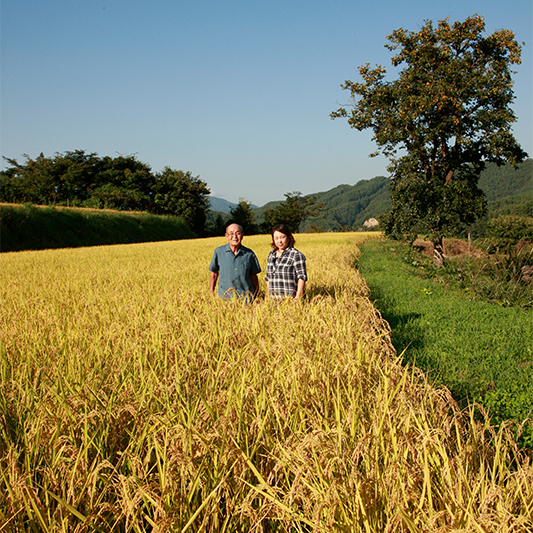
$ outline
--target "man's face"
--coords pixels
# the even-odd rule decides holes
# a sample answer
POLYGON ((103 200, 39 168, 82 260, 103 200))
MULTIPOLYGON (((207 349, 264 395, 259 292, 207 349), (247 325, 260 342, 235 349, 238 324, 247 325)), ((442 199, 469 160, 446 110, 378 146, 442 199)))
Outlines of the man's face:
POLYGON ((226 230, 225 236, 230 246, 236 247, 240 246, 243 239, 243 235, 239 228, 239 226, 235 224, 231 224, 226 230))

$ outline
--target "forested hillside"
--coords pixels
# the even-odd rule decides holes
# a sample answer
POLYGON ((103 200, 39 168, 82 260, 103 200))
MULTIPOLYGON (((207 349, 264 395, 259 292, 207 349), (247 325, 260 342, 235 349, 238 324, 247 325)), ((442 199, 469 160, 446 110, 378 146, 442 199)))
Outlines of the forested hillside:
MULTIPOLYGON (((149 165, 137 160, 134 156, 102 157, 79 150, 49 157, 42 155, 34 159, 27 157, 23 164, 13 159, 6 159, 10 167, 0 173, 1 201, 22 204, 108 208, 126 211, 147 211, 153 214, 167 214, 181 217, 197 235, 219 235, 227 221, 232 204, 224 200, 209 197, 208 184, 189 173, 166 168, 160 173, 153 173, 149 165)), ((322 217, 309 219, 300 227, 300 231, 320 230, 324 231, 358 229, 370 218, 377 218, 390 207, 389 178, 379 176, 369 180, 361 180, 353 185, 341 184, 329 190, 309 195, 303 198, 315 197, 316 203, 325 205, 322 217)), ((479 181, 479 186, 487 196, 489 212, 485 220, 501 215, 533 216, 533 160, 528 159, 515 170, 510 165, 499 167, 494 164, 488 164, 479 181)), ((256 226, 263 224, 266 210, 279 206, 281 200, 256 208, 252 205, 256 226)), ((484 223, 483 219, 476 227, 477 234, 484 223)))
POLYGON ((479 185, 486 195, 489 202, 512 196, 533 192, 533 159, 527 159, 515 169, 507 165, 499 167, 494 164, 488 164, 486 169, 482 173, 479 181, 479 185))
POLYGON ((523 216, 533 216, 533 159, 528 159, 515 170, 506 166, 502 167, 498 167, 494 164, 488 165, 486 170, 482 173, 479 184, 481 189, 485 192, 488 201, 489 217, 492 218, 502 214, 506 215, 511 214, 523 216))
MULTIPOLYGON (((327 209, 323 218, 308 221, 305 229, 319 228, 325 231, 352 228, 359 229, 368 218, 376 218, 390 207, 389 190, 389 178, 380 176, 369 180, 362 180, 352 185, 343 184, 324 192, 316 193, 317 202, 326 203, 327 209)), ((493 218, 501 214, 514 214, 524 216, 533 216, 533 160, 529 159, 514 169, 508 165, 499 167, 495 164, 490 163, 480 177, 479 186, 485 192, 488 202, 488 218, 493 218)), ((271 202, 254 211, 258 223, 262 222, 266 208, 276 206, 281 202, 271 202)))
MULTIPOLYGON (((388 208, 389 203, 388 194, 389 179, 380 176, 369 180, 362 180, 353 185, 342 184, 330 190, 309 195, 317 197, 317 203, 325 203, 327 208, 323 218, 316 219, 307 221, 305 230, 314 227, 326 231, 361 226, 368 218, 376 216, 388 208)), ((264 219, 264 214, 267 208, 274 208, 279 205, 280 201, 274 201, 254 210, 257 222, 262 223, 264 219)))
POLYGON ((319 193, 317 201, 326 203, 328 208, 323 219, 307 223, 322 229, 337 229, 345 227, 358 228, 369 218, 378 216, 389 207, 389 179, 380 175, 370 180, 361 180, 352 186, 346 185, 340 185, 328 191, 319 193))

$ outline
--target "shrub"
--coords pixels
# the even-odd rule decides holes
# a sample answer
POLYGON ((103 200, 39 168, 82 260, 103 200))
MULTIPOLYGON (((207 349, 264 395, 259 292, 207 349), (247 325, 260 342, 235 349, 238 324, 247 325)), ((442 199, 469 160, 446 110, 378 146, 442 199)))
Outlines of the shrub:
POLYGON ((489 220, 487 224, 487 229, 490 237, 494 239, 495 246, 500 247, 504 247, 508 245, 514 246, 523 239, 527 239, 531 240, 533 237, 533 217, 520 216, 514 215, 501 215, 499 217, 489 220))

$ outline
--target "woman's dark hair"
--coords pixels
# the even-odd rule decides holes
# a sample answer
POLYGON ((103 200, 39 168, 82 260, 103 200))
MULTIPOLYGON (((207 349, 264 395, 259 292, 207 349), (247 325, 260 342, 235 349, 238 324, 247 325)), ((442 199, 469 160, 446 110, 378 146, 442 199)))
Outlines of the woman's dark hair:
POLYGON ((274 232, 279 232, 287 236, 289 239, 288 247, 294 247, 295 241, 295 240, 288 226, 284 224, 278 224, 273 228, 271 232, 272 240, 271 246, 275 249, 277 247, 274 242, 274 232))

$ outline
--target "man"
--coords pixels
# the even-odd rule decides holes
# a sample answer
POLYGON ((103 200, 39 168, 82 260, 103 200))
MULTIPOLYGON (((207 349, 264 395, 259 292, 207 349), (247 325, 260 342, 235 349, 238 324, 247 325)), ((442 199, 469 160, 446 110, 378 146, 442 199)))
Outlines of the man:
POLYGON ((242 246, 243 234, 243 228, 237 224, 230 224, 226 229, 225 237, 229 243, 215 249, 209 268, 211 272, 209 286, 210 293, 213 295, 218 280, 219 285, 218 293, 221 297, 229 299, 236 296, 252 300, 259 288, 258 275, 261 271, 256 255, 251 249, 242 246))

